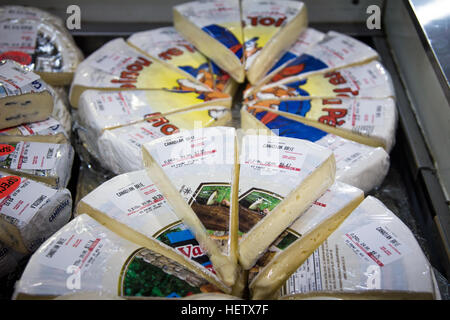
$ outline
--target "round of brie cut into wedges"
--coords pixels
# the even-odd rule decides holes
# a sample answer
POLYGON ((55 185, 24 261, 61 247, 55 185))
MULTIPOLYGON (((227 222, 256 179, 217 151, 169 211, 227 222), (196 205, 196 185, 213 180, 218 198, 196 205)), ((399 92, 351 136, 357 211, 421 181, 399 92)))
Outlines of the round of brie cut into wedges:
POLYGON ((328 296, 346 299, 435 299, 438 294, 435 290, 433 270, 413 234, 403 222, 380 201, 369 195, 348 217, 290 277, 276 295, 284 299, 294 299, 306 296, 328 296))
POLYGON ((86 214, 81 214, 68 223, 45 242, 32 256, 15 288, 13 299, 53 299, 59 296, 70 294, 96 293, 103 296, 136 297, 158 297, 162 298, 181 297, 195 293, 220 292, 199 274, 188 270, 177 262, 157 252, 144 248, 117 235, 86 214))

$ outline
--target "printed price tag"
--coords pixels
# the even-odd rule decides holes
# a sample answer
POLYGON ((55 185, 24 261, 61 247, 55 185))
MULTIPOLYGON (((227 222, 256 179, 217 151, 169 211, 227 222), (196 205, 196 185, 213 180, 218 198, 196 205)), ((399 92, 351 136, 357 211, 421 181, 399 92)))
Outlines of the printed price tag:
POLYGON ((372 223, 354 231, 346 233, 343 237, 345 242, 358 256, 367 261, 373 260, 378 266, 382 267, 401 258, 406 254, 410 252, 410 249, 390 230, 388 226, 384 226, 377 223, 372 223))
POLYGON ((9 91, 14 92, 20 89, 36 80, 40 79, 39 75, 32 72, 29 72, 16 65, 15 63, 9 61, 4 64, 0 65, 0 83, 6 87, 9 91))

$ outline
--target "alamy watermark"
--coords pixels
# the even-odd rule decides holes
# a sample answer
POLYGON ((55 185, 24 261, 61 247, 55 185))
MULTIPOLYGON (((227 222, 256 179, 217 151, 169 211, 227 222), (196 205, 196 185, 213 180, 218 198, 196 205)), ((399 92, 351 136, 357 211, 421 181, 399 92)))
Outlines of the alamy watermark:
POLYGON ((366 12, 369 16, 368 16, 366 21, 366 25, 369 30, 375 30, 373 29, 380 30, 381 28, 381 10, 379 6, 377 5, 371 5, 367 7, 366 12))
POLYGON ((79 6, 77 5, 69 5, 66 10, 66 13, 69 15, 66 20, 66 25, 67 29, 72 30, 77 30, 81 29, 81 10, 79 6))

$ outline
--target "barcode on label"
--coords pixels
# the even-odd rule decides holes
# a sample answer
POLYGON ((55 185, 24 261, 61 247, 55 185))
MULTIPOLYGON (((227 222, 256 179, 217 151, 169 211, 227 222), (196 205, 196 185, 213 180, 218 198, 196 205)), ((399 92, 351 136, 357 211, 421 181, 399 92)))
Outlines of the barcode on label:
POLYGON ((52 258, 54 255, 58 250, 64 243, 67 240, 62 238, 60 238, 48 253, 45 257, 52 258))

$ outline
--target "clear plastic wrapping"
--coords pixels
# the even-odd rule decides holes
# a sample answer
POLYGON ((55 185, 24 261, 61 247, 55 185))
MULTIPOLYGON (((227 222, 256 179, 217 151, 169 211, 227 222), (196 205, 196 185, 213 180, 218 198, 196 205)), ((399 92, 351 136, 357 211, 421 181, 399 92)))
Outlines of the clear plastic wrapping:
POLYGON ((304 294, 326 292, 333 292, 338 299, 340 294, 355 294, 372 298, 387 296, 403 299, 418 297, 424 299, 435 299, 436 295, 432 269, 411 231, 390 211, 376 198, 369 196, 361 203, 341 225, 308 259, 290 278, 280 292, 282 298, 291 298, 300 297, 304 294))
POLYGON ((165 297, 182 297, 190 294, 214 291, 214 287, 198 275, 184 268, 176 262, 150 250, 142 248, 118 236, 87 215, 80 215, 67 224, 46 241, 32 256, 21 278, 16 285, 13 299, 27 299, 32 297, 45 298, 51 298, 72 293, 94 293, 98 295, 113 296, 142 296, 165 297))

